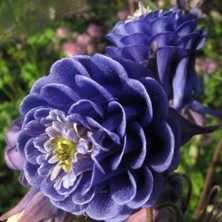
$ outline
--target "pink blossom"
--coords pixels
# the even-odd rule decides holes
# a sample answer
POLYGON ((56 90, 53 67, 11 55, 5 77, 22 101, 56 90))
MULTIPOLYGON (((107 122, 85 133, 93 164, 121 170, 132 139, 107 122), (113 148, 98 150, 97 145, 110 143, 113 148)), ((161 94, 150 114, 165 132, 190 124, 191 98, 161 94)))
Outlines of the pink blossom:
POLYGON ((199 72, 204 72, 210 74, 214 73, 216 70, 218 66, 218 62, 212 59, 199 59, 196 64, 196 70, 199 72))
POLYGON ((102 32, 100 27, 95 24, 90 24, 87 28, 87 32, 91 37, 96 38, 100 38, 102 36, 102 32))
POLYGON ((72 42, 65 42, 62 47, 63 49, 64 54, 67 56, 71 56, 84 53, 84 48, 80 45, 76 43, 72 42))
POLYGON ((118 10, 117 17, 119 20, 126 20, 128 17, 129 16, 129 12, 126 10, 120 10, 119 12, 118 10))
POLYGON ((90 42, 91 38, 90 36, 84 33, 85 34, 81 34, 77 36, 76 41, 77 43, 84 46, 88 44, 90 42))
POLYGON ((92 54, 95 52, 95 46, 92 44, 88 44, 86 47, 86 49, 87 53, 91 55, 92 54))
POLYGON ((60 38, 63 38, 68 37, 66 36, 70 34, 70 29, 67 27, 61 27, 57 28, 56 32, 56 36, 60 38))

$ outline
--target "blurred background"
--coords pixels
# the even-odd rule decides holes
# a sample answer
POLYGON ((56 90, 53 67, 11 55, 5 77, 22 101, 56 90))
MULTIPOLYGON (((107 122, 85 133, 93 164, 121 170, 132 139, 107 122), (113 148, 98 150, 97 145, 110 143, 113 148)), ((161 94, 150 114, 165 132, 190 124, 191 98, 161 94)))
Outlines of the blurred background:
MULTIPOLYGON (((17 203, 27 190, 18 183, 18 172, 8 169, 4 160, 5 134, 12 121, 19 116, 18 108, 21 101, 29 91, 33 83, 40 77, 48 74, 51 65, 57 60, 63 57, 78 54, 92 54, 96 52, 104 53, 104 48, 108 43, 104 37, 113 27, 117 21, 126 19, 137 7, 137 1, 129 0, 98 0, 94 1, 86 0, 21 0, 17 1, 11 0, 0 0, 0 127, 0 215, 5 212, 17 203)), ((195 10, 198 15, 200 26, 205 26, 208 34, 207 41, 202 49, 198 51, 196 67, 196 70, 202 82, 203 87, 200 101, 205 105, 212 108, 222 110, 222 42, 221 38, 222 34, 222 0, 187 0, 186 8, 182 3, 185 1, 162 0, 144 1, 152 10, 160 8, 169 9, 177 3, 175 2, 181 2, 180 6, 186 11, 195 10)), ((181 149, 181 162, 178 171, 184 172, 191 178, 193 185, 193 191, 191 200, 186 217, 187 221, 191 221, 192 215, 197 205, 206 175, 207 170, 210 164, 217 145, 222 135, 221 129, 207 137, 196 137, 188 144, 181 149)), ((213 178, 210 182, 210 187, 222 184, 222 155, 215 168, 213 178)), ((207 117, 207 124, 216 124, 215 120, 207 117)))

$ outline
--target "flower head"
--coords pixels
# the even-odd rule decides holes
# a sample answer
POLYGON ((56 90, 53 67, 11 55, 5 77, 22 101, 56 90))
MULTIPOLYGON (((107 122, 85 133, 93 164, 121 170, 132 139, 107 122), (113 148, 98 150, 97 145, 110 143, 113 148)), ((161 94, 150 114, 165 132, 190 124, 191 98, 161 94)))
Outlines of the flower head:
POLYGON ((76 42, 81 45, 84 46, 89 44, 91 40, 91 37, 88 35, 84 33, 85 34, 79 34, 76 39, 76 42))
POLYGON ((168 115, 169 111, 167 96, 164 90, 147 69, 134 62, 126 61, 118 62, 106 56, 97 54, 91 57, 87 56, 77 56, 70 58, 66 58, 55 63, 52 67, 49 75, 41 78, 34 84, 30 93, 23 101, 20 107, 20 113, 23 120, 21 129, 18 138, 18 150, 24 159, 24 174, 29 184, 48 198, 55 207, 76 215, 86 214, 93 219, 111 221, 123 221, 131 214, 142 207, 152 206, 158 198, 162 185, 162 174, 169 169, 176 169, 178 162, 178 154, 180 142, 180 128, 178 123, 168 115))
POLYGON ((56 30, 56 36, 59 38, 65 38, 70 35, 71 31, 69 27, 58 27, 56 30))
POLYGON ((87 32, 89 35, 90 36, 94 38, 100 38, 102 36, 102 32, 100 27, 98 25, 94 24, 89 24, 89 26, 87 28, 87 32))
POLYGON ((84 51, 84 49, 80 44, 73 42, 68 41, 70 42, 65 42, 62 47, 63 51, 63 53, 67 56, 71 56, 79 54, 82 54, 84 51))
POLYGON ((200 86, 199 81, 194 69, 195 61, 195 51, 203 45, 205 41, 206 34, 203 28, 196 30, 197 22, 194 15, 190 14, 183 14, 181 10, 174 8, 168 11, 157 10, 147 13, 144 7, 140 4, 141 11, 140 16, 133 17, 125 22, 122 21, 118 22, 111 32, 105 37, 116 45, 115 46, 107 47, 107 53, 112 57, 118 56, 138 62, 150 68, 156 75, 156 79, 162 83, 174 108, 180 110, 194 99, 200 94, 200 86))
POLYGON ((129 15, 129 11, 127 10, 121 10, 117 12, 117 18, 120 20, 126 20, 127 19, 129 15))

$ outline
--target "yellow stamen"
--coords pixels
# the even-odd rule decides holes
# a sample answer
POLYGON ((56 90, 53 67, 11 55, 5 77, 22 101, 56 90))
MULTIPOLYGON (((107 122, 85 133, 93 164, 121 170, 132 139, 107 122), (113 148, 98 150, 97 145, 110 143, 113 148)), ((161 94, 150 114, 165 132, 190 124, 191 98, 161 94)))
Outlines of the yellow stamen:
POLYGON ((55 147, 53 151, 54 155, 57 157, 60 162, 60 165, 63 170, 67 173, 70 170, 73 157, 76 151, 76 143, 75 143, 63 138, 53 138, 49 141, 53 144, 55 144, 55 147))

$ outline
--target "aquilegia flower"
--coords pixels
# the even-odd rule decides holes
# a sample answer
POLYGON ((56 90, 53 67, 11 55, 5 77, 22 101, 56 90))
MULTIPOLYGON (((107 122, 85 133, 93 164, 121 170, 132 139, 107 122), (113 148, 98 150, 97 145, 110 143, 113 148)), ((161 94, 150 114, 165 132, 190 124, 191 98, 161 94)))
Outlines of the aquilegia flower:
POLYGON ((109 56, 114 57, 118 56, 135 61, 149 67, 156 75, 156 79, 160 81, 163 85, 167 93, 172 106, 178 110, 180 110, 199 96, 201 88, 198 78, 194 69, 195 61, 195 56, 196 50, 200 48, 204 44, 206 36, 205 30, 203 28, 196 30, 197 22, 194 15, 190 14, 183 14, 181 10, 173 8, 168 11, 157 10, 147 13, 146 12, 144 6, 140 4, 142 15, 133 17, 126 21, 122 21, 118 22, 111 32, 105 37, 116 45, 115 46, 111 46, 106 49, 109 56))
POLYGON ((41 78, 34 84, 30 93, 23 101, 20 107, 22 125, 18 137, 17 149, 24 162, 23 171, 28 184, 49 199, 53 206, 66 212, 76 215, 86 214, 93 219, 109 221, 123 221, 131 214, 143 207, 153 206, 161 192, 163 172, 169 169, 175 169, 179 163, 180 128, 175 119, 170 118, 168 114, 169 110, 167 96, 159 83, 153 78, 147 69, 134 62, 126 61, 121 63, 103 55, 97 54, 91 57, 87 56, 77 56, 60 60, 53 65, 49 75, 41 78))

